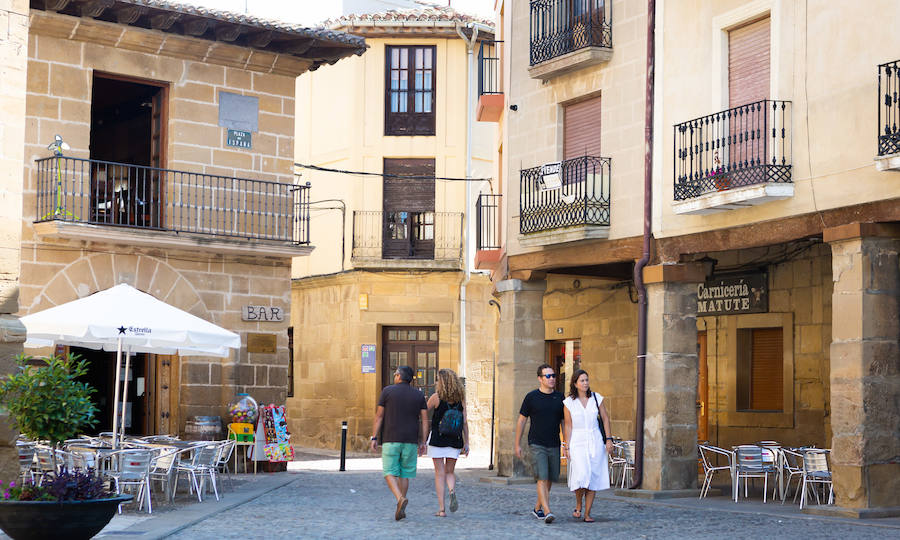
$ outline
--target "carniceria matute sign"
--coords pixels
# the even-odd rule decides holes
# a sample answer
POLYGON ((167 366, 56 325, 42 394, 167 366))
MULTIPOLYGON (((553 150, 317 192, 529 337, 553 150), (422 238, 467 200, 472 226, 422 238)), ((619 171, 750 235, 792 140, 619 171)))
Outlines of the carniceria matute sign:
POLYGON ((697 316, 712 316, 768 312, 768 298, 767 273, 755 273, 712 278, 703 283, 699 284, 697 290, 697 316))

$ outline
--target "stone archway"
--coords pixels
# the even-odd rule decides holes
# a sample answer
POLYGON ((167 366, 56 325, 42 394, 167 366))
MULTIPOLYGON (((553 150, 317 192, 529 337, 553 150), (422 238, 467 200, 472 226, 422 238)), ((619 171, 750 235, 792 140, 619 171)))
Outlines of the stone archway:
POLYGON ((201 297, 190 282, 168 263, 159 259, 144 255, 120 254, 96 254, 86 257, 80 258, 66 266, 46 284, 30 306, 23 306, 24 315, 33 312, 81 298, 121 283, 126 283, 169 304, 211 322, 212 317, 201 297))

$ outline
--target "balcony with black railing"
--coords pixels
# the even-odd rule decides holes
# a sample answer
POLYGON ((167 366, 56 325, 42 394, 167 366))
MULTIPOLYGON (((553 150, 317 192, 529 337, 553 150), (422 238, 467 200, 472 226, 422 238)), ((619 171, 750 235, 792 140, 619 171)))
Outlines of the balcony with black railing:
POLYGON ((521 243, 525 246, 550 244, 592 238, 607 238, 610 221, 610 182, 611 158, 585 156, 522 170, 520 174, 519 225, 521 243))
POLYGON ((502 114, 504 106, 504 98, 500 74, 501 74, 500 65, 501 58, 500 49, 503 41, 491 41, 485 40, 480 43, 478 59, 478 100, 476 112, 477 121, 498 122, 502 114))
POLYGON ((352 264, 356 268, 412 268, 435 269, 457 269, 461 267, 463 248, 463 213, 390 210, 386 211, 354 211, 353 218, 352 264))
POLYGON ((225 253, 293 256, 309 252, 309 186, 206 174, 95 160, 60 156, 36 160, 37 174, 35 227, 38 233, 65 237, 164 247, 201 248, 225 253))
POLYGON ((876 165, 879 170, 900 170, 900 60, 878 65, 878 115, 877 152, 876 165))
POLYGON ((499 261, 502 247, 500 234, 501 228, 501 206, 502 194, 480 194, 475 204, 476 234, 476 244, 475 267, 479 269, 493 269, 499 261))
POLYGON ((609 61, 612 55, 612 0, 530 0, 530 62, 529 73, 532 78, 546 80, 575 70, 609 61))
POLYGON ((673 208, 678 214, 708 213, 741 208, 793 196, 791 152, 791 101, 762 100, 691 120, 674 126, 674 175, 673 208))

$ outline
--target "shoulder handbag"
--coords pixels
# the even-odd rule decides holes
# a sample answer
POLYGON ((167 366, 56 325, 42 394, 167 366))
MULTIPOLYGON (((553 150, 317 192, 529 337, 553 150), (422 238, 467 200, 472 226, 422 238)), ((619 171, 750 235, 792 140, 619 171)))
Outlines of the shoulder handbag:
POLYGON ((597 419, 600 431, 604 444, 606 443, 607 439, 603 422, 600 412, 599 407, 599 403, 596 397, 596 393, 592 393, 598 411, 597 414, 597 419))

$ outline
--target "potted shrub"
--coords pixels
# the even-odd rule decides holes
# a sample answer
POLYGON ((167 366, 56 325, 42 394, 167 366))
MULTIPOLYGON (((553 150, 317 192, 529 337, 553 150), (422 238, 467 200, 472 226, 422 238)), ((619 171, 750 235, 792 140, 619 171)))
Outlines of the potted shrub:
MULTIPOLYGON (((10 417, 17 429, 29 439, 45 442, 55 447, 65 440, 73 437, 83 429, 96 423, 96 408, 90 399, 93 388, 77 379, 87 373, 87 362, 72 354, 65 358, 54 356, 42 362, 27 356, 16 357, 17 371, 0 380, 0 404, 10 417)), ((115 496, 107 491, 103 481, 95 477, 91 471, 64 471, 45 479, 39 487, 31 482, 17 485, 14 480, 8 484, 0 501, 0 529, 14 539, 57 538, 92 538, 112 519, 119 504, 131 500, 131 496, 115 496)))

